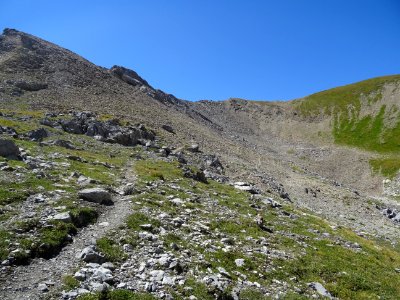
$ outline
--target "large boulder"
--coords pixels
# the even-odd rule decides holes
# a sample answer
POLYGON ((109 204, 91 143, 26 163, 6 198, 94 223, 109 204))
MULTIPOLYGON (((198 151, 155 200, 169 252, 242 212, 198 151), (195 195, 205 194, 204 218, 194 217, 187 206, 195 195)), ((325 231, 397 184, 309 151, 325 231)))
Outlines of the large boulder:
POLYGON ((18 147, 16 145, 12 140, 0 139, 0 156, 5 157, 9 159, 21 159, 21 154, 18 147))
POLYGON ((100 264, 106 262, 106 259, 104 255, 98 252, 97 251, 96 247, 93 245, 91 245, 82 250, 83 251, 79 254, 79 258, 88 263, 95 263, 100 264))
POLYGON ((57 214, 52 217, 53 220, 60 221, 66 223, 71 223, 72 221, 71 216, 69 212, 65 212, 57 214))
POLYGON ((106 205, 112 205, 113 203, 111 194, 106 190, 102 188, 88 188, 90 189, 85 189, 80 191, 78 194, 80 198, 87 201, 101 204, 106 205))
POLYGON ((85 133, 85 129, 82 123, 79 119, 74 119, 70 120, 65 120, 61 121, 61 125, 63 130, 69 133, 78 134, 83 134, 85 133))

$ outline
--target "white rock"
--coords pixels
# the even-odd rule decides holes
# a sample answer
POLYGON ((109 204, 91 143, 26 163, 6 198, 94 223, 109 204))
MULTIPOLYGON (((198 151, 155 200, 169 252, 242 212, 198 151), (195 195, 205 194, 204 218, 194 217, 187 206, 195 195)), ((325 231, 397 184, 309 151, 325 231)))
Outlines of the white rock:
POLYGON ((47 292, 48 290, 48 288, 46 284, 42 283, 38 285, 38 290, 42 292, 47 292))
POLYGON ((74 274, 74 278, 80 281, 84 281, 86 278, 86 272, 85 272, 81 270, 79 271, 74 274))
POLYGON ((169 256, 167 255, 162 255, 162 257, 158 259, 158 264, 161 266, 165 267, 169 266, 170 260, 169 256))
POLYGON ((163 270, 154 270, 150 272, 150 274, 156 282, 157 281, 162 281, 163 278, 165 273, 163 270))
POLYGON ((55 220, 67 223, 70 223, 72 221, 71 218, 70 213, 68 212, 64 212, 62 213, 61 213, 54 215, 52 219, 55 220))
POLYGON ((327 291, 321 283, 317 282, 313 282, 309 284, 310 287, 314 289, 317 293, 325 297, 332 299, 332 298, 331 294, 327 291))
POLYGON ((162 284, 167 285, 174 285, 175 283, 176 278, 175 277, 165 276, 164 275, 162 282, 162 284))
POLYGON ((184 201, 179 198, 174 198, 170 200, 171 203, 177 206, 180 206, 184 204, 184 201))
POLYGON ((235 263, 238 267, 242 267, 243 266, 245 262, 244 259, 235 259, 235 263))

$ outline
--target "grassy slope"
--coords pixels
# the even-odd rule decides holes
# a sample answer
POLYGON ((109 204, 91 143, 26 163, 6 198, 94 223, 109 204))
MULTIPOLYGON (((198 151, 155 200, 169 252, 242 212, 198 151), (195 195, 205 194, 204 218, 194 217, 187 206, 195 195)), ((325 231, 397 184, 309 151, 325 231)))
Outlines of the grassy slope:
MULTIPOLYGON (((189 250, 194 258, 200 252, 204 257, 208 267, 214 270, 222 265, 231 275, 238 271, 247 276, 249 280, 258 282, 263 286, 269 286, 276 280, 284 281, 290 286, 300 286, 303 294, 290 292, 281 299, 309 299, 307 284, 313 281, 322 282, 332 295, 341 299, 395 299, 399 293, 398 275, 394 269, 400 265, 400 254, 396 249, 358 236, 349 230, 341 227, 334 227, 322 220, 307 213, 285 206, 284 210, 297 217, 285 217, 276 210, 268 209, 261 210, 265 221, 275 230, 274 234, 267 233, 259 229, 254 220, 257 211, 249 206, 249 195, 238 191, 232 187, 209 180, 208 184, 200 183, 183 177, 176 163, 150 160, 144 160, 136 162, 136 170, 138 177, 138 187, 144 186, 149 182, 164 180, 163 193, 143 193, 133 197, 136 212, 141 209, 151 215, 155 215, 165 211, 173 217, 180 216, 180 209, 170 205, 167 197, 182 192, 181 199, 187 197, 188 191, 195 193, 202 199, 212 194, 216 202, 212 208, 204 201, 189 203, 187 208, 197 211, 193 221, 210 220, 211 239, 216 232, 235 238, 235 244, 240 245, 227 252, 222 250, 217 238, 214 242, 219 250, 212 251, 196 244, 184 231, 177 235, 171 233, 164 236, 164 244, 168 245, 172 242, 178 244, 181 249, 177 254, 184 250, 189 250), (266 239, 271 250, 285 250, 292 258, 268 258, 258 253, 253 253, 249 258, 247 250, 258 247, 250 242, 259 240, 266 239), (220 220, 220 211, 229 211, 232 219, 220 220), (245 258, 245 267, 237 267, 233 261, 237 258, 245 258), (179 186, 179 190, 172 190, 166 185, 172 183, 179 186), (348 245, 358 245, 355 249, 348 245), (295 278, 294 282, 288 279, 295 278)), ((152 219, 141 213, 136 213, 126 221, 132 238, 140 231, 139 224, 150 223, 155 227, 161 226, 168 228, 167 224, 162 224, 163 221, 152 219)), ((184 286, 193 288, 191 294, 200 299, 215 299, 203 283, 188 279, 184 286)), ((267 299, 259 289, 243 291, 239 299, 267 299)), ((186 299, 184 289, 173 294, 175 299, 186 299)), ((194 262, 189 268, 201 271, 205 267, 194 262)), ((90 295, 78 299, 103 299, 98 295, 90 295)), ((120 260, 118 256, 119 250, 115 248, 112 256, 120 260)), ((104 299, 114 299, 111 294, 104 299)), ((138 247, 137 240, 131 245, 138 247)), ((112 242, 118 245, 118 238, 112 242)), ((233 282, 237 279, 233 274, 233 282)), ((228 286, 228 291, 234 286, 228 286)))
POLYGON ((400 82, 400 75, 387 76, 375 78, 356 83, 320 92, 309 96, 304 99, 294 103, 295 106, 303 116, 310 117, 321 115, 328 115, 333 117, 333 125, 332 132, 334 139, 337 144, 352 146, 387 155, 370 163, 374 171, 380 172, 385 176, 394 176, 400 165, 400 160, 398 156, 400 152, 400 120, 398 112, 391 110, 392 114, 397 114, 397 122, 390 128, 386 127, 384 120, 385 114, 392 107, 388 107, 383 103, 379 110, 372 114, 361 117, 360 115, 361 107, 367 105, 374 103, 382 99, 382 89, 385 84, 400 82))

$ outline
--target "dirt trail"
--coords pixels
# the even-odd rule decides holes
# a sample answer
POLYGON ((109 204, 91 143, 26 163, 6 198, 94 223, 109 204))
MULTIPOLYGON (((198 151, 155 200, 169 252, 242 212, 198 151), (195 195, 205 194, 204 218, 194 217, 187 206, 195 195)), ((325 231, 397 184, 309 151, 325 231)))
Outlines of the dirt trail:
MULTIPOLYGON (((119 226, 132 211, 132 207, 128 197, 120 196, 114 196, 114 205, 109 207, 105 212, 100 215, 96 223, 82 229, 78 233, 74 238, 72 243, 67 245, 56 257, 48 260, 44 259, 34 259, 29 266, 19 266, 12 269, 10 273, 0 275, 0 299, 6 300, 45 299, 54 299, 50 294, 62 286, 62 277, 67 274, 71 274, 74 268, 79 265, 80 260, 77 256, 83 248, 95 242, 95 240, 103 236, 109 231, 119 226), (44 293, 38 290, 38 284, 49 282, 53 284, 47 284, 50 292, 44 293), (107 222, 106 227, 104 222, 107 222)), ((135 176, 133 173, 131 164, 128 164, 125 174, 124 183, 135 182, 135 176)))

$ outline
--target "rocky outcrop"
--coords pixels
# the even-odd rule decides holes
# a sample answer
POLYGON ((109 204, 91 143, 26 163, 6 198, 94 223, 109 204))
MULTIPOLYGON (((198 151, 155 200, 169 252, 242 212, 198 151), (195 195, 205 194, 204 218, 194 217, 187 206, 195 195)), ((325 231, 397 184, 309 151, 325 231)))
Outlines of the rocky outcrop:
POLYGON ((22 81, 16 81, 14 85, 18 88, 25 91, 38 91, 44 89, 45 89, 49 86, 47 84, 43 83, 34 82, 22 81))
POLYGON ((49 132, 45 129, 43 128, 38 128, 40 129, 33 130, 27 133, 27 137, 32 140, 35 141, 41 141, 45 138, 49 136, 49 132))
POLYGON ((142 85, 149 86, 148 82, 146 81, 142 78, 134 71, 121 66, 117 66, 115 65, 110 69, 110 73, 120 79, 131 85, 135 86, 138 85, 142 85))
POLYGON ((95 138, 103 142, 120 144, 126 146, 134 146, 138 144, 145 145, 147 141, 153 141, 155 138, 155 134, 143 125, 131 126, 121 126, 120 121, 116 119, 105 121, 100 121, 95 118, 95 115, 89 112, 78 112, 74 114, 72 119, 53 120, 46 118, 42 120, 40 124, 56 128, 61 127, 65 132, 76 134, 84 134, 95 138))

